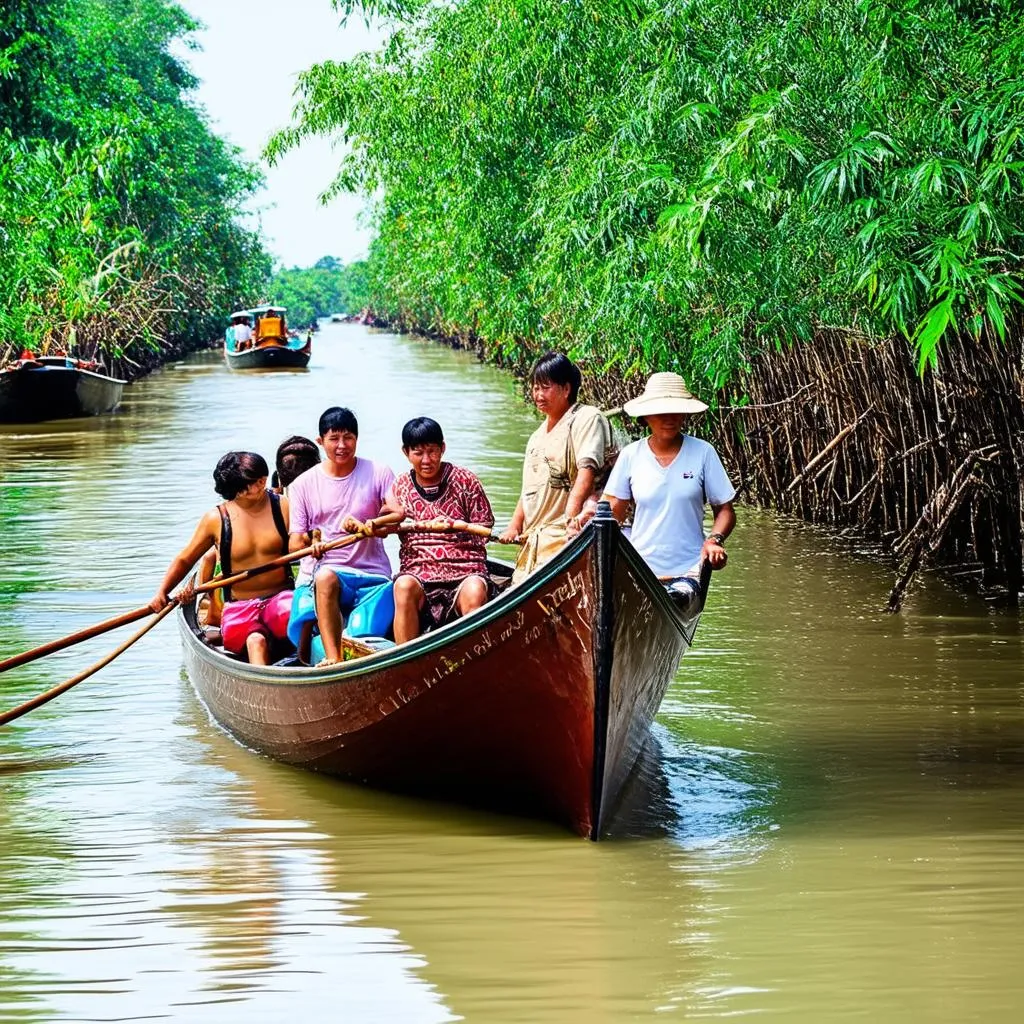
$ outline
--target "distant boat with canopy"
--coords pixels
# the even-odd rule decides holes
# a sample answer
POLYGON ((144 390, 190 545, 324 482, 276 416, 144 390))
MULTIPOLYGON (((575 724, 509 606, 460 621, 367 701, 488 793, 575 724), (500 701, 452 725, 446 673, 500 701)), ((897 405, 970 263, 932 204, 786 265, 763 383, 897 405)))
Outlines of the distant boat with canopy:
POLYGON ((224 349, 226 362, 230 368, 237 370, 266 369, 293 369, 307 367, 311 354, 312 337, 310 332, 305 339, 288 330, 285 316, 287 308, 273 305, 263 305, 249 309, 238 310, 229 316, 230 324, 225 333, 224 349))

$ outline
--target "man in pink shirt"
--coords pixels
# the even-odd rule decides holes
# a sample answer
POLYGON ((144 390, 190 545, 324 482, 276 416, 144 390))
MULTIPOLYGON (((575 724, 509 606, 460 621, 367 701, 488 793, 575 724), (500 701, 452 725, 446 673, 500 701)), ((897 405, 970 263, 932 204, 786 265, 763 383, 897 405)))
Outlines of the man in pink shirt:
MULTIPOLYGON (((298 477, 288 489, 291 509, 289 549, 293 552, 311 544, 313 531, 319 529, 321 545, 362 529, 365 521, 379 516, 395 476, 390 468, 356 456, 358 425, 354 414, 346 408, 332 407, 320 416, 318 442, 325 452, 324 460, 298 477)), ((356 543, 317 554, 302 564, 288 635, 301 633, 303 622, 311 619, 314 608, 324 650, 323 665, 342 661, 342 633, 345 619, 358 605, 387 586, 392 570, 380 536, 368 536, 356 543)))

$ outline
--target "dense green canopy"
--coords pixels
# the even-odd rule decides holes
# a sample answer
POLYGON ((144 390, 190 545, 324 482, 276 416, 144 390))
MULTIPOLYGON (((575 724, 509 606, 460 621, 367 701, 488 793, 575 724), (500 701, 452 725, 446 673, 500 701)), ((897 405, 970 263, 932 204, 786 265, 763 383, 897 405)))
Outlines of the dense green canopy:
POLYGON ((374 307, 449 333, 473 332, 487 345, 514 357, 557 343, 601 366, 679 368, 698 385, 720 387, 757 352, 833 326, 875 336, 902 332, 912 339, 924 367, 948 331, 1002 333, 1020 297, 1021 253, 1024 249, 1024 5, 1015 0, 466 0, 457 4, 391 0, 353 0, 337 6, 395 18, 395 30, 383 52, 313 67, 303 76, 295 123, 270 144, 273 159, 310 133, 339 136, 350 147, 333 187, 363 192, 375 200, 377 236, 369 264, 374 307))
POLYGON ((0 275, 0 349, 74 346, 84 355, 100 349, 116 357, 140 355, 139 342, 155 347, 219 334, 221 313, 258 297, 271 268, 258 238, 236 219, 260 178, 235 150, 213 135, 204 115, 189 97, 196 82, 172 50, 197 27, 172 0, 6 0, 0 12, 0 275))

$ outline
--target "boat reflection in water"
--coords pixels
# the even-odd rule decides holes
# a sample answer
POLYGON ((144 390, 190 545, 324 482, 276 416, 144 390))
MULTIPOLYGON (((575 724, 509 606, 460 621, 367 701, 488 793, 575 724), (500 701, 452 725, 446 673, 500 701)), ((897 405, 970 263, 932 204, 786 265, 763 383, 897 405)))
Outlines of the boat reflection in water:
POLYGON ((250 755, 212 725, 194 699, 184 706, 196 765, 219 765, 222 782, 196 816, 196 825, 218 818, 222 827, 191 834, 188 821, 178 823, 193 866, 173 915, 204 936, 196 950, 212 974, 210 997, 222 988, 239 1001, 257 997, 262 1008, 291 983, 307 998, 331 985, 349 1019, 552 1021, 576 1020, 615 1022, 657 1009, 705 982, 711 968, 701 947, 713 894, 696 882, 693 865, 678 842, 664 839, 686 829, 659 763, 675 753, 670 735, 646 751, 627 788, 613 834, 624 841, 597 845, 569 842, 557 826, 398 796, 304 772, 250 755), (289 981, 301 962, 302 981, 289 981))

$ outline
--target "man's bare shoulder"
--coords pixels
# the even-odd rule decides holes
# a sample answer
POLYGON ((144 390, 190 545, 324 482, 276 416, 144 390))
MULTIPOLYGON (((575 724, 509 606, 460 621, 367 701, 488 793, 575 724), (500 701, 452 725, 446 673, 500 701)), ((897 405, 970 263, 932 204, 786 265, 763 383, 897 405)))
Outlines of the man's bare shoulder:
POLYGON ((204 513, 198 524, 197 530, 202 530, 209 534, 215 539, 219 536, 221 523, 221 507, 223 506, 218 505, 204 513))

